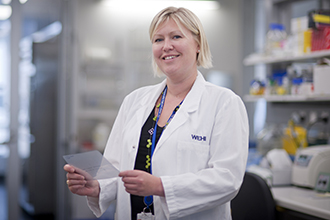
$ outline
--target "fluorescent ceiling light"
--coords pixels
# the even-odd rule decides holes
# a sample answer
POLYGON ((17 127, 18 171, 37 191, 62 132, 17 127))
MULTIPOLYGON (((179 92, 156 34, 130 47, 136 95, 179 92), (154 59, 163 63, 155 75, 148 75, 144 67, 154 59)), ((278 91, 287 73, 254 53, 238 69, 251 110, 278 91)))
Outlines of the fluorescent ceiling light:
POLYGON ((150 9, 155 10, 155 9, 160 10, 164 8, 169 6, 180 7, 185 7, 191 10, 215 10, 219 9, 219 3, 216 1, 185 1, 163 0, 143 0, 139 1, 135 0, 103 0, 104 5, 116 8, 120 8, 128 10, 130 8, 135 10, 133 11, 137 11, 144 10, 149 11, 150 9))
POLYGON ((61 22, 57 21, 51 24, 39 31, 32 34, 33 40, 33 41, 37 43, 41 43, 46 41, 60 34, 62 30, 62 26, 61 22))
POLYGON ((19 0, 21 4, 25 4, 28 0, 19 0))
POLYGON ((5 20, 9 18, 10 18, 11 14, 12 14, 12 10, 11 6, 7 5, 0 5, 0 20, 5 20))
POLYGON ((1 3, 7 5, 11 3, 11 0, 4 0, 0 1, 3 2, 1 3))
POLYGON ((94 60, 109 60, 111 56, 111 52, 110 49, 103 47, 91 47, 87 49, 86 56, 91 59, 94 60))
POLYGON ((11 22, 8 20, 1 22, 0 25, 0 38, 6 36, 8 36, 11 28, 11 22))

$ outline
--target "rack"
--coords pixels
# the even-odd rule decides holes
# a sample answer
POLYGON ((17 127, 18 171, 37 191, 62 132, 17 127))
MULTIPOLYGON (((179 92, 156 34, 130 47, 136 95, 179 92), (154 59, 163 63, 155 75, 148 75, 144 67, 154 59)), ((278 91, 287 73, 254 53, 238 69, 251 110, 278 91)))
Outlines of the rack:
POLYGON ((307 60, 320 58, 325 57, 330 57, 330 50, 323 50, 321 51, 317 51, 306 54, 298 55, 288 55, 281 57, 269 57, 265 56, 262 54, 252 54, 247 57, 243 60, 244 65, 249 66, 260 64, 272 64, 276 63, 289 62, 307 60))
POLYGON ((268 102, 323 102, 327 101, 326 102, 330 101, 330 95, 326 96, 327 95, 322 96, 310 95, 246 95, 242 98, 247 102, 255 102, 261 99, 265 99, 268 102))

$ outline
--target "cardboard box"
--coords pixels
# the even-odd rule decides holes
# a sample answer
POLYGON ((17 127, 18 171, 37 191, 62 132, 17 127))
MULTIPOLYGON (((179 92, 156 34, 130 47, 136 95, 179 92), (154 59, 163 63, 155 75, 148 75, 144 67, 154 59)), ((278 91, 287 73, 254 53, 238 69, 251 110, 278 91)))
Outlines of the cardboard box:
POLYGON ((313 67, 313 74, 314 90, 314 94, 321 95, 330 95, 330 88, 329 84, 330 80, 330 66, 328 65, 317 65, 313 67))

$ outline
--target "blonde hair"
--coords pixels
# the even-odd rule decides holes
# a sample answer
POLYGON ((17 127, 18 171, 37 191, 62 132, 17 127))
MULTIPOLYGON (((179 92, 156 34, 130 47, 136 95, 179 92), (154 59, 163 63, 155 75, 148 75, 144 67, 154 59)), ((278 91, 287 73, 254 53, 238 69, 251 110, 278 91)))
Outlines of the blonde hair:
MULTIPOLYGON (((151 42, 154 35, 159 26, 170 19, 173 19, 180 29, 182 25, 189 30, 190 30, 196 41, 199 46, 199 52, 197 56, 197 66, 201 66, 205 68, 212 68, 212 57, 203 27, 198 17, 194 13, 189 10, 185 8, 167 7, 159 12, 153 19, 150 25, 149 31, 149 35, 151 42)), ((156 75, 160 76, 163 74, 157 65, 153 57, 152 64, 155 74, 156 75)))

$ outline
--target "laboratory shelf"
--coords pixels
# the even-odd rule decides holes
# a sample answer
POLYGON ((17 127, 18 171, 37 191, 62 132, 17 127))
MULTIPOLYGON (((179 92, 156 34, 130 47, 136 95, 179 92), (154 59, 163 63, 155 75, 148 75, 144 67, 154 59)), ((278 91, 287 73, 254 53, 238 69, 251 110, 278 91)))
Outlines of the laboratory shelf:
POLYGON ((268 64, 275 63, 288 62, 306 60, 325 57, 330 57, 330 50, 323 50, 321 51, 317 51, 306 54, 298 55, 289 55, 278 57, 271 57, 260 54, 255 53, 248 56, 243 60, 244 65, 249 66, 259 64, 268 64))
POLYGON ((284 95, 245 95, 242 99, 246 102, 255 102, 261 99, 265 99, 268 102, 329 102, 330 100, 330 95, 284 95))

